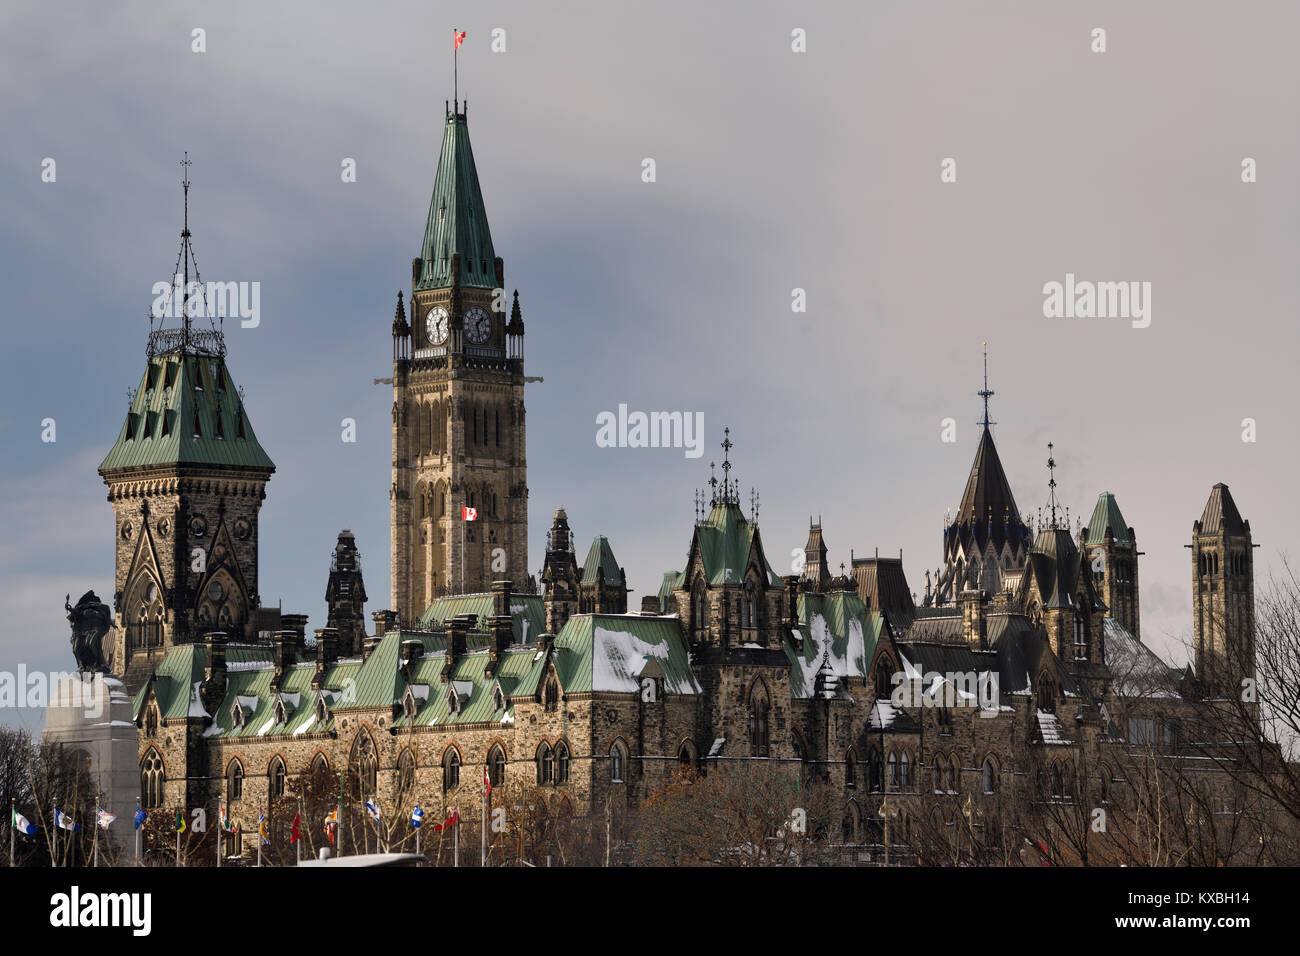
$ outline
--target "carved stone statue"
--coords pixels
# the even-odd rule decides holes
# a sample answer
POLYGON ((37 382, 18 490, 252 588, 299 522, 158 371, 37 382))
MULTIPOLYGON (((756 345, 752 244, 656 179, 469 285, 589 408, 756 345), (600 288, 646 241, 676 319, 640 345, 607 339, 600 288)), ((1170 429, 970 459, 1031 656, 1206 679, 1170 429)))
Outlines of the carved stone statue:
POLYGON ((112 613, 109 607, 101 602, 92 589, 83 595, 74 609, 69 603, 70 595, 65 595, 65 607, 72 631, 71 644, 80 671, 107 673, 109 669, 102 652, 102 639, 112 625, 112 613))

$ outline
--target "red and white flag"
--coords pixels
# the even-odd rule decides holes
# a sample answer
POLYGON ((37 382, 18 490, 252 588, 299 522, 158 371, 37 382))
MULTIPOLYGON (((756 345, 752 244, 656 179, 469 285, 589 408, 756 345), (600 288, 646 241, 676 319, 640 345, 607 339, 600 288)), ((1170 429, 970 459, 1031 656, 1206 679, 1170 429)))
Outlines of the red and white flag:
POLYGON ((490 777, 489 768, 484 766, 483 776, 485 788, 485 794, 490 795, 492 788, 490 777))
POLYGON ((443 823, 434 825, 434 831, 442 831, 451 828, 459 823, 458 808, 454 808, 451 814, 445 819, 443 823))
POLYGON ((463 31, 457 32, 454 31, 454 50, 458 50, 460 46, 467 36, 467 32, 463 31))
POLYGON ((462 507, 462 516, 464 521, 477 521, 477 509, 472 507, 462 507))

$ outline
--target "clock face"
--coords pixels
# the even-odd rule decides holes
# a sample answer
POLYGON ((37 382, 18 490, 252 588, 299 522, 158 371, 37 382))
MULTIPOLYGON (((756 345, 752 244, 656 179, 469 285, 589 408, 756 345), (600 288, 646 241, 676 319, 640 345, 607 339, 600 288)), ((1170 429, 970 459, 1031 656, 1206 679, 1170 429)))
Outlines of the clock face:
POLYGON ((432 345, 439 345, 446 341, 448 335, 449 321, 449 314, 446 309, 439 306, 429 310, 426 317, 426 338, 432 345))
POLYGON ((466 334, 470 342, 477 345, 486 342, 489 337, 491 329, 491 322, 488 313, 480 307, 473 307, 466 312, 465 317, 466 334))

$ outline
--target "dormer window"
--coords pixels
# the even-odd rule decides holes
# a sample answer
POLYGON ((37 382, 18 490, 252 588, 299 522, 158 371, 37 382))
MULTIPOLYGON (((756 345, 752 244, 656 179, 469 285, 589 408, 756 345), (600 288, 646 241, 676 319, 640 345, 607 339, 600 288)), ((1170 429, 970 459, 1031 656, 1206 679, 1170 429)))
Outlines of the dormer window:
POLYGON ((448 684, 447 701, 449 714, 454 715, 458 714, 460 710, 460 700, 454 684, 448 684))
POLYGON ((493 692, 493 704, 494 712, 500 712, 506 710, 506 701, 502 690, 499 683, 494 685, 493 692))
POLYGON ((323 693, 318 693, 315 704, 315 717, 318 722, 325 723, 329 718, 329 711, 323 693))

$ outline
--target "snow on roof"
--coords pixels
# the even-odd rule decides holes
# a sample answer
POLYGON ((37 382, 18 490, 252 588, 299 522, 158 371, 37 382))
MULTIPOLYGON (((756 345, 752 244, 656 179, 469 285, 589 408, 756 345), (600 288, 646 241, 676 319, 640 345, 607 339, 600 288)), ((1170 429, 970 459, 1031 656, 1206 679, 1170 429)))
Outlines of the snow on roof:
MULTIPOLYGON (((649 659, 656 658, 665 666, 669 658, 669 647, 666 641, 648 642, 629 632, 613 630, 596 624, 593 629, 592 690, 636 693, 639 689, 638 678, 649 659)), ((662 666, 665 676, 665 689, 672 694, 695 694, 698 690, 689 674, 685 678, 674 668, 662 666)))
POLYGON ((900 713, 892 704, 883 700, 877 700, 873 706, 869 716, 869 728, 874 729, 887 729, 891 727, 900 713))
POLYGON ((726 737, 719 737, 714 740, 710 748, 708 755, 710 757, 715 757, 720 754, 726 742, 726 737))
POLYGON ((1043 743, 1050 745, 1068 745, 1073 743, 1062 735, 1060 724, 1056 715, 1042 710, 1037 710, 1037 720, 1043 743))
POLYGON ((192 684, 188 717, 195 717, 210 718, 202 703, 200 693, 201 682, 197 681, 192 684))

